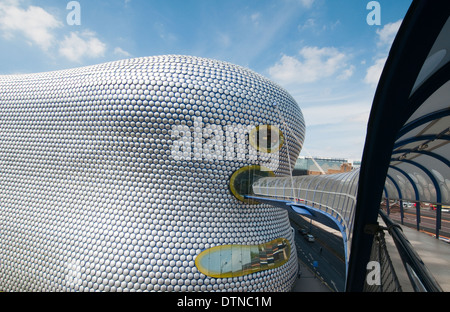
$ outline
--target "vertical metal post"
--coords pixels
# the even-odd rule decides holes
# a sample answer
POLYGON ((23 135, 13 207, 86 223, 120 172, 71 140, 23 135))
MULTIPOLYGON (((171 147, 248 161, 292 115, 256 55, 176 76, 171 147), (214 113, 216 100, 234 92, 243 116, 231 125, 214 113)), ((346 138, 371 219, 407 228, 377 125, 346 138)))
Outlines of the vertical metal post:
POLYGON ((438 204, 436 207, 436 238, 439 239, 439 234, 441 226, 441 221, 442 205, 438 204))
POLYGON ((420 209, 421 203, 420 201, 416 201, 415 203, 416 207, 416 226, 418 232, 420 229, 421 216, 420 209))

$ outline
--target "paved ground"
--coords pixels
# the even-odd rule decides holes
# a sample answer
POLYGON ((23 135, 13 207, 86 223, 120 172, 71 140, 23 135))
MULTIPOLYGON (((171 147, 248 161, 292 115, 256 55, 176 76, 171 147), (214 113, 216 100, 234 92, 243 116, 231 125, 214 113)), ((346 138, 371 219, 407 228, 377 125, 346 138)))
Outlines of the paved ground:
POLYGON ((296 283, 292 291, 293 292, 331 292, 332 290, 324 283, 322 281, 316 274, 299 260, 300 266, 300 273, 296 283))
MULTIPOLYGON (((405 226, 401 226, 406 237, 414 248, 438 283, 445 292, 450 292, 450 244, 441 240, 439 240, 429 235, 410 228, 405 226)), ((410 284, 403 265, 392 240, 389 235, 386 235, 386 240, 388 249, 399 279, 402 285, 403 291, 413 291, 412 287, 409 286, 410 284)))

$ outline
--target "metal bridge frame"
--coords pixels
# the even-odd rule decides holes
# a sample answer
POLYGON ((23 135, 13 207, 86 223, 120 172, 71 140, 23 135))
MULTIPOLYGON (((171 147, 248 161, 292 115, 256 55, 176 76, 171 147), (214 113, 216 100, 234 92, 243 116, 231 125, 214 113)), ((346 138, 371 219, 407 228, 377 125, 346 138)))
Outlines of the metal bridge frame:
MULTIPOLYGON (((448 64, 437 71, 415 90, 415 84, 424 64, 436 40, 449 17, 450 7, 450 1, 434 1, 414 0, 397 35, 392 47, 376 91, 369 120, 366 139, 361 166, 351 250, 347 285, 346 290, 355 292, 363 291, 366 277, 366 265, 369 261, 374 235, 373 228, 377 226, 380 200, 388 174, 389 168, 393 168, 392 160, 399 161, 399 159, 393 159, 393 151, 409 142, 424 140, 448 139, 448 132, 443 132, 441 136, 419 137, 410 138, 405 141, 398 141, 403 134, 426 122, 442 116, 448 116, 448 111, 441 111, 434 114, 425 116, 409 124, 407 122, 420 105, 450 78, 450 72, 448 64)), ((439 187, 435 178, 428 169, 410 160, 406 162, 424 171, 432 181, 438 193, 439 187)), ((421 153, 442 161, 442 157, 427 153, 421 153)), ((414 188, 416 200, 420 199, 417 188, 414 188)), ((407 173, 401 173, 411 182, 407 173)), ((440 217, 437 218, 437 228, 440 224, 440 217)))

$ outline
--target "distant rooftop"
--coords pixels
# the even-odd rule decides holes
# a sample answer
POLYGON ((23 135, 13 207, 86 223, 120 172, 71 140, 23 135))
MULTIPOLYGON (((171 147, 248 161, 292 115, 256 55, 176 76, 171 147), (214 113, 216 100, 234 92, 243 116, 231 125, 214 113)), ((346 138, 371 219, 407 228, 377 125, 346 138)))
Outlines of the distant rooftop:
POLYGON ((317 174, 324 173, 328 174, 348 171, 355 168, 359 167, 361 162, 359 161, 352 161, 348 159, 342 158, 318 157, 304 156, 300 156, 297 160, 294 169, 294 175, 313 174, 317 174))

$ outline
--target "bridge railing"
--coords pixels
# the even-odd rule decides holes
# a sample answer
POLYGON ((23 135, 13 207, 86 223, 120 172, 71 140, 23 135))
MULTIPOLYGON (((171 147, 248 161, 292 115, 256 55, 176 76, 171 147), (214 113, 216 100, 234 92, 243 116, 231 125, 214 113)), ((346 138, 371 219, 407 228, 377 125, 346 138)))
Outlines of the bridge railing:
POLYGON ((302 204, 316 208, 335 219, 345 231, 346 236, 350 241, 353 227, 354 208, 356 201, 356 195, 358 184, 359 170, 352 170, 354 171, 344 173, 325 175, 319 175, 276 177, 261 178, 253 184, 253 193, 258 196, 263 196, 283 200, 298 201, 302 204))
POLYGON ((372 282, 368 279, 366 284, 365 291, 383 292, 402 291, 402 287, 397 276, 396 271, 393 265, 388 251, 386 247, 385 236, 385 230, 390 234, 394 242, 412 287, 415 292, 442 292, 442 289, 424 263, 402 231, 401 227, 391 220, 387 214, 382 209, 378 212, 386 227, 379 227, 374 230, 374 241, 372 247, 371 261, 374 261, 380 265, 380 276, 378 282, 372 282))
MULTIPOLYGON (((337 222, 342 224, 341 228, 347 233, 342 237, 347 237, 346 248, 350 249, 351 241, 351 233, 358 180, 358 170, 348 173, 316 176, 286 177, 280 177, 262 178, 253 184, 253 191, 256 196, 262 196, 268 198, 275 198, 288 205, 295 207, 296 205, 307 209, 311 212, 320 211, 337 222)), ((391 235, 408 276, 413 290, 417 292, 438 292, 442 290, 417 253, 402 232, 401 228, 393 222, 385 212, 380 209, 379 213, 385 225, 372 229, 374 237, 370 262, 378 265, 379 276, 375 276, 373 281, 370 280, 371 269, 368 264, 367 281, 363 291, 372 292, 400 292, 404 290, 396 272, 399 268, 393 265, 386 243, 385 234, 391 235)))

